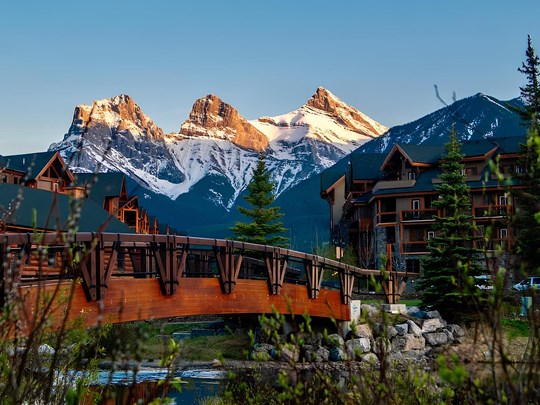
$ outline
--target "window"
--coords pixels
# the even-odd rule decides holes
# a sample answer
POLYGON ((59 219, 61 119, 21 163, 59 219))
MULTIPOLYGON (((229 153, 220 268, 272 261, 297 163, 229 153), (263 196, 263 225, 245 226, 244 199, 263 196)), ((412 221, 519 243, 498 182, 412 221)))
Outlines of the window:
POLYGON ((416 180, 416 172, 408 172, 407 177, 408 175, 408 180, 416 180))
POLYGON ((405 267, 407 272, 419 273, 420 271, 420 260, 418 259, 408 259, 407 258, 405 267))
POLYGON ((515 165, 514 170, 515 173, 519 174, 524 173, 523 167, 520 165, 515 165))
POLYGON ((416 220, 417 219, 420 217, 420 212, 417 210, 420 210, 420 199, 413 199, 411 203, 413 212, 413 216, 416 220))
POLYGON ((435 232, 433 231, 428 231, 427 236, 428 240, 433 238, 435 236, 435 232))
POLYGON ((478 170, 476 166, 475 168, 474 166, 472 167, 466 167, 464 170, 465 177, 466 176, 472 176, 477 175, 478 170))
POLYGON ((500 195, 499 198, 499 205, 507 205, 507 196, 505 195, 500 195))
POLYGON ((502 240, 506 240, 508 237, 508 230, 505 228, 501 228, 499 232, 501 241, 502 240))

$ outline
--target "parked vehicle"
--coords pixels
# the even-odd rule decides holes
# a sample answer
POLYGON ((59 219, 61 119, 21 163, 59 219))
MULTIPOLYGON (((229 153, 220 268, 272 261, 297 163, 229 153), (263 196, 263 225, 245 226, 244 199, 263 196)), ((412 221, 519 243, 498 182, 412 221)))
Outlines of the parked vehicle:
POLYGON ((480 289, 483 290, 492 290, 493 288, 493 281, 490 275, 477 275, 479 276, 474 276, 475 280, 475 286, 480 289))
POLYGON ((518 291, 523 291, 528 290, 534 287, 539 290, 540 290, 540 277, 528 277, 520 282, 520 283, 514 285, 513 288, 518 291))

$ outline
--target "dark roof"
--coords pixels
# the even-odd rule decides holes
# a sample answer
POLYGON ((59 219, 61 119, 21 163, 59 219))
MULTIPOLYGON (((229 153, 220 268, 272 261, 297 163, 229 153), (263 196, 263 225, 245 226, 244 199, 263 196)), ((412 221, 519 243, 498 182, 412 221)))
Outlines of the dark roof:
POLYGON ((109 172, 107 173, 79 173, 75 174, 76 180, 76 184, 79 186, 85 186, 85 184, 90 186, 88 197, 101 205, 104 203, 106 197, 120 196, 122 189, 122 183, 124 179, 124 174, 120 172, 109 172))
POLYGON ((34 179, 36 175, 40 173, 46 165, 47 165, 57 152, 53 151, 48 152, 44 152, 24 154, 17 155, 1 156, 0 159, 0 166, 9 169, 21 172, 26 173, 29 179, 34 179))
POLYGON ((444 152, 444 146, 434 145, 419 145, 403 144, 399 144, 399 146, 413 162, 431 164, 436 164, 439 160, 441 156, 444 152))
POLYGON ((352 153, 350 159, 352 176, 352 180, 377 180, 381 175, 381 166, 386 157, 386 154, 378 153, 352 153))
POLYGON ((24 227, 30 229, 35 228, 39 230, 56 230, 67 231, 70 215, 73 211, 71 203, 75 201, 81 201, 80 215, 76 225, 79 232, 95 232, 100 231, 118 233, 133 233, 132 229, 109 214, 94 202, 88 199, 76 200, 67 195, 10 184, 0 184, 0 218, 8 225, 24 227))
POLYGON ((345 172, 342 170, 336 170, 332 168, 329 168, 321 173, 320 175, 321 185, 321 191, 325 191, 327 190, 336 183, 339 179, 345 175, 345 172))

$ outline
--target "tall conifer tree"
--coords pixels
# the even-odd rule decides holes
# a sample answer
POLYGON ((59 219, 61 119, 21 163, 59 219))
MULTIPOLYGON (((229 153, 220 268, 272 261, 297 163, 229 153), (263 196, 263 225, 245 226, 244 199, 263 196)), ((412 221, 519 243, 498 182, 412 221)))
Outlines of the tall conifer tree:
POLYGON ((533 48, 531 37, 528 35, 528 44, 526 52, 526 60, 518 70, 526 76, 527 82, 525 86, 520 87, 522 99, 525 105, 524 109, 519 112, 525 124, 529 127, 526 144, 522 145, 520 160, 521 172, 515 174, 522 188, 514 189, 513 194, 516 201, 516 212, 513 218, 513 224, 516 235, 515 248, 517 269, 529 274, 540 273, 540 156, 539 152, 540 144, 539 132, 540 128, 540 59, 533 48))
POLYGON ((289 240, 282 234, 287 231, 280 220, 283 215, 280 211, 280 207, 271 206, 275 200, 274 191, 274 185, 271 180, 269 171, 267 171, 264 154, 260 154, 251 182, 248 186, 248 193, 244 198, 251 205, 251 209, 238 206, 239 212, 253 219, 250 223, 238 222, 231 229, 236 240, 254 243, 278 246, 285 246, 289 240))
POLYGON ((428 247, 429 254, 422 261, 422 274, 419 285, 423 292, 422 302, 425 306, 437 309, 449 319, 467 319, 467 289, 470 284, 470 276, 480 274, 480 268, 475 262, 475 251, 473 241, 473 228, 469 190, 465 182, 464 168, 461 162, 463 157, 460 151, 461 146, 453 129, 446 147, 446 154, 443 158, 440 178, 443 182, 435 187, 439 194, 439 199, 433 202, 433 207, 440 211, 441 216, 437 216, 433 228, 435 236, 429 240, 428 247))

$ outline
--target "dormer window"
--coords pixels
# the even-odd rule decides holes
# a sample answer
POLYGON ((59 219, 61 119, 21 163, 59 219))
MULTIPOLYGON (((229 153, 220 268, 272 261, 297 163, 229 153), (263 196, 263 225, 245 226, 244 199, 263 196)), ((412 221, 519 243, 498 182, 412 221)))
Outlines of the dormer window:
POLYGON ((411 172, 413 171, 407 173, 409 174, 407 176, 409 181, 410 180, 416 180, 416 172, 411 172))

